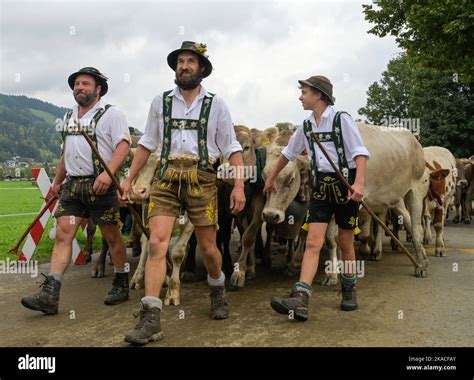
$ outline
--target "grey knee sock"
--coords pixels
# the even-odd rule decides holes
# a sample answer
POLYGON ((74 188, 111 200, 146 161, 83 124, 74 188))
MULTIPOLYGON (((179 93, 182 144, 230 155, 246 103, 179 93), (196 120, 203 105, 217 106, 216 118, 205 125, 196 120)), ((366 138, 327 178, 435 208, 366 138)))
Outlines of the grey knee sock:
POLYGON ((151 307, 157 307, 161 312, 162 308, 162 300, 157 297, 151 296, 146 296, 141 299, 141 301, 142 303, 147 305, 151 307))
POLYGON ((52 272, 48 273, 48 276, 52 277, 57 281, 62 282, 63 278, 63 276, 55 273, 50 273, 52 272))
POLYGON ((220 277, 217 279, 212 278, 208 273, 207 279, 209 286, 224 286, 225 284, 225 274, 221 271, 220 277))

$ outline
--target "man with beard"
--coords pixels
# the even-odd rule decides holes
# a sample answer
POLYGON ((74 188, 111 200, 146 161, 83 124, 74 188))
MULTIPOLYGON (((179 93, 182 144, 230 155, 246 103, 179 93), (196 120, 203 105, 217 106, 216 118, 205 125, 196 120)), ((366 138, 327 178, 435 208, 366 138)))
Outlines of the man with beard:
POLYGON ((112 286, 104 301, 105 305, 116 305, 128 299, 128 271, 125 266, 126 260, 126 249, 119 230, 119 206, 116 187, 112 184, 112 180, 94 155, 91 148, 80 131, 85 130, 94 142, 100 154, 114 174, 120 169, 128 153, 130 138, 127 119, 119 109, 106 103, 102 98, 108 91, 107 78, 98 70, 92 67, 85 67, 69 76, 68 82, 77 103, 65 116, 62 128, 63 147, 52 188, 54 195, 59 196, 61 185, 66 178, 55 215, 57 224, 55 244, 52 253, 49 274, 45 278, 40 292, 32 296, 22 298, 21 303, 27 308, 50 315, 58 313, 59 295, 63 276, 71 261, 73 240, 83 218, 90 218, 100 227, 102 235, 107 240, 111 252, 115 275, 112 286))
MULTIPOLYGON (((206 91, 201 84, 202 79, 210 75, 213 67, 206 54, 206 45, 185 40, 181 47, 168 55, 168 64, 176 73, 176 88, 154 98, 149 111, 145 134, 140 140, 129 173, 123 184, 123 200, 125 200, 133 179, 146 162, 151 152, 156 150, 161 159, 152 185, 148 215, 148 225, 150 230, 149 253, 145 270, 145 296, 141 301, 140 319, 134 330, 124 338, 127 343, 142 345, 162 338, 160 319, 162 303, 159 297, 166 273, 166 255, 175 220, 186 211, 190 221, 194 226, 198 244, 201 250, 208 275, 207 279, 211 289, 211 319, 227 319, 229 314, 229 306, 225 299, 224 287, 226 275, 221 271, 222 259, 216 244, 217 202, 215 162, 222 154, 239 173, 243 172, 242 148, 236 138, 228 108, 220 97, 206 91)), ((245 202, 243 179, 237 178, 230 198, 232 213, 238 213, 244 208, 245 202)))

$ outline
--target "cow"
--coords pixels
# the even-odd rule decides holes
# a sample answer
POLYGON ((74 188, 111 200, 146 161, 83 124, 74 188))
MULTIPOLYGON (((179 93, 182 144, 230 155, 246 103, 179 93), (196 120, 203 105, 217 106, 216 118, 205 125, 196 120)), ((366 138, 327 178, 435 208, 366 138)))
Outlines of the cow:
POLYGON ((456 167, 458 175, 454 203, 454 208, 455 214, 453 218, 453 223, 457 224, 461 220, 466 224, 470 224, 471 216, 471 212, 472 195, 474 188, 474 183, 472 180, 474 166, 474 162, 466 159, 456 159, 456 167))
POLYGON ((441 147, 434 146, 432 147, 427 147, 423 149, 426 169, 426 173, 429 177, 429 188, 424 201, 424 212, 423 216, 424 228, 424 244, 429 244, 431 237, 431 220, 433 222, 436 233, 435 252, 435 256, 440 257, 446 257, 446 252, 444 238, 444 224, 448 208, 454 200, 454 196, 457 184, 456 169, 456 159, 448 149, 441 147))
MULTIPOLYGON (((298 265, 297 260, 294 254, 294 240, 298 237, 308 209, 309 196, 302 201, 295 200, 301 188, 301 173, 309 170, 309 162, 306 156, 300 156, 297 160, 288 163, 286 167, 280 172, 277 178, 277 192, 272 194, 265 199, 262 189, 255 191, 250 202, 247 206, 250 223, 243 233, 242 240, 242 251, 237 261, 235 270, 231 277, 231 283, 235 288, 244 287, 248 271, 253 277, 255 273, 254 266, 254 248, 255 240, 263 221, 267 221, 267 240, 263 254, 262 260, 267 266, 271 265, 270 249, 272 233, 274 232, 288 241, 289 247, 285 272, 289 275, 298 265)), ((266 159, 263 172, 264 177, 268 176, 284 147, 275 142, 264 147, 266 159)), ((303 178, 309 178, 308 174, 303 178)))
MULTIPOLYGON (((364 144, 370 152, 371 159, 367 162, 367 166, 364 201, 383 221, 388 210, 392 208, 396 213, 404 216, 403 220, 406 230, 410 232, 414 245, 416 258, 421 267, 415 267, 415 276, 420 277, 425 277, 428 263, 425 250, 422 244, 422 215, 423 199, 428 183, 426 178, 422 178, 424 174, 424 162, 423 149, 415 137, 405 128, 387 130, 382 127, 360 123, 356 123, 360 131, 364 144)), ((357 237, 360 242, 359 255, 363 258, 370 257, 375 260, 379 260, 382 255, 382 229, 377 227, 367 211, 361 206, 359 213, 359 226, 361 230, 357 237)), ((335 235, 326 233, 326 244, 332 240, 331 247, 335 247, 335 235)), ((332 273, 325 284, 334 284, 337 280, 332 273)), ((329 250, 331 260, 337 260, 335 248, 329 250)))

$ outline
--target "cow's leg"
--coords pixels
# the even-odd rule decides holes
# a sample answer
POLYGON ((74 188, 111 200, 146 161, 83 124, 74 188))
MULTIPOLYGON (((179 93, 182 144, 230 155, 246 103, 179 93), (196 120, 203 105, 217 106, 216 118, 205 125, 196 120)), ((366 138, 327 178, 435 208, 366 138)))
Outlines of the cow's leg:
POLYGON ((194 227, 188 219, 184 225, 183 225, 181 234, 178 240, 174 246, 171 251, 171 256, 173 264, 172 272, 167 291, 166 296, 164 301, 165 305, 170 305, 170 304, 178 306, 180 303, 180 269, 186 253, 186 248, 188 244, 189 239, 194 231, 194 227))
POLYGON ((358 236, 360 244, 359 249, 359 255, 364 259, 369 259, 371 252, 369 242, 370 238, 371 226, 371 219, 372 219, 368 213, 364 208, 359 211, 359 215, 360 227, 361 231, 358 236))
POLYGON ((462 219, 463 215, 463 211, 461 205, 463 188, 462 190, 461 186, 456 186, 456 188, 454 198, 454 212, 453 223, 456 224, 462 219), (461 213, 460 211, 461 208, 461 213))
POLYGON ((424 208, 422 221, 423 225, 423 244, 430 244, 431 238, 431 219, 432 221, 431 211, 429 203, 429 201, 425 200, 424 203, 424 208))
MULTIPOLYGON (((372 249, 372 260, 377 261, 379 261, 382 257, 382 243, 383 229, 379 226, 377 221, 374 218, 372 221, 373 225, 374 239, 374 243, 372 249)), ((386 212, 384 212, 377 215, 382 221, 386 219, 386 212)))
POLYGON ((294 255, 295 247, 295 239, 288 239, 288 248, 286 260, 286 264, 285 268, 284 273, 287 276, 293 276, 294 274, 290 266, 291 263, 294 255))
POLYGON ((143 233, 140 239, 141 247, 141 252, 140 259, 138 265, 130 282, 130 289, 136 289, 136 290, 144 288, 144 280, 146 261, 148 256, 149 248, 149 243, 147 238, 143 233))
POLYGON ((247 258, 251 250, 254 249, 255 237, 262 224, 261 214, 264 207, 264 203, 263 194, 255 193, 252 200, 253 205, 253 209, 251 222, 249 226, 245 231, 242 237, 242 251, 237 262, 234 265, 234 271, 231 277, 231 285, 235 287, 243 287, 245 284, 245 278, 247 266, 247 258))
POLYGON ((427 277, 427 270, 428 262, 425 250, 422 244, 422 227, 421 223, 423 212, 423 197, 416 189, 412 189, 406 194, 405 201, 410 213, 410 217, 412 228, 411 233, 415 250, 417 262, 421 265, 421 268, 415 267, 415 275, 418 277, 427 277))
POLYGON ((85 256, 86 261, 89 263, 92 259, 94 238, 97 226, 95 224, 92 220, 93 219, 89 218, 87 224, 86 232, 87 236, 86 240, 86 244, 83 251, 85 256))
POLYGON ((299 234, 298 239, 298 243, 291 261, 289 265, 289 271, 291 271, 291 275, 295 275, 295 274, 299 273, 301 266, 302 261, 306 243, 307 234, 307 230, 301 228, 299 234))
POLYGON ((436 233, 435 252, 435 257, 446 257, 446 251, 444 241, 444 227, 445 217, 447 209, 447 206, 442 206, 436 208, 434 215, 434 228, 436 233))
POLYGON ((470 224, 471 219, 472 207, 472 195, 474 188, 473 184, 473 180, 471 178, 471 183, 467 189, 465 191, 463 195, 463 199, 462 204, 464 211, 464 223, 466 224, 470 224))
POLYGON ((328 249, 329 255, 329 260, 331 261, 333 270, 329 272, 326 272, 326 274, 323 278, 321 285, 326 286, 332 286, 337 285, 338 281, 338 274, 337 270, 338 266, 338 257, 337 252, 338 248, 336 239, 337 231, 337 227, 334 216, 328 225, 325 236, 325 242, 328 249))
POLYGON ((266 269, 270 269, 271 267, 271 247, 273 239, 274 230, 274 226, 272 224, 268 223, 266 225, 266 232, 267 236, 265 245, 262 252, 262 257, 261 262, 264 268, 266 269))
POLYGON ((107 255, 109 251, 109 246, 107 242, 104 238, 102 238, 101 251, 99 256, 96 261, 94 266, 91 272, 91 277, 94 278, 101 278, 105 276, 105 266, 107 255))
MULTIPOLYGON (((223 259, 222 268, 227 278, 231 276, 233 271, 232 260, 230 252, 230 244, 232 228, 232 218, 228 218, 220 227, 218 232, 218 248, 222 251, 223 259)), ((249 268, 253 265, 249 264, 249 268)))
POLYGON ((189 239, 188 244, 188 248, 186 257, 185 262, 184 270, 181 274, 181 279, 185 282, 191 282, 195 280, 196 255, 197 242, 195 232, 194 234, 194 230, 189 239))

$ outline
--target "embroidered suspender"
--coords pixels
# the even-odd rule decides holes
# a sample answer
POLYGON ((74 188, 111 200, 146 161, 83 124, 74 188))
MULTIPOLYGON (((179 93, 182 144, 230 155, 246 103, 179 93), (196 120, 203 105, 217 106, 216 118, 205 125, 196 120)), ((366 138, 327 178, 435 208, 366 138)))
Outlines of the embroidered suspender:
POLYGON ((200 115, 198 120, 188 119, 182 119, 172 118, 172 97, 168 95, 172 92, 168 91, 163 94, 163 121, 164 125, 162 147, 161 152, 159 178, 161 179, 166 170, 171 147, 171 133, 172 129, 182 129, 197 130, 198 136, 199 167, 204 170, 207 170, 209 160, 207 144, 207 128, 211 106, 214 94, 209 93, 211 96, 205 96, 201 106, 200 115))
MULTIPOLYGON (((338 164, 341 171, 347 179, 349 171, 347 160, 345 155, 341 124, 341 114, 346 112, 338 111, 334 118, 331 132, 314 133, 320 142, 334 142, 338 158, 338 164)), ((303 124, 303 130, 311 150, 311 168, 313 189, 315 189, 318 181, 317 177, 318 173, 315 145, 311 137, 312 128, 310 120, 305 120, 303 124)))
MULTIPOLYGON (((86 130, 86 132, 90 137, 95 147, 98 148, 97 138, 96 133, 96 125, 100 119, 104 114, 112 105, 107 103, 103 108, 101 108, 95 113, 89 126, 86 130)), ((65 147, 66 136, 71 135, 80 135, 81 133, 77 123, 75 123, 74 127, 69 128, 69 122, 73 112, 72 110, 69 110, 66 115, 66 119, 61 133, 63 142, 63 151, 65 147)), ((92 151, 92 160, 94 171, 94 176, 98 176, 104 169, 100 163, 100 162, 92 151)))

